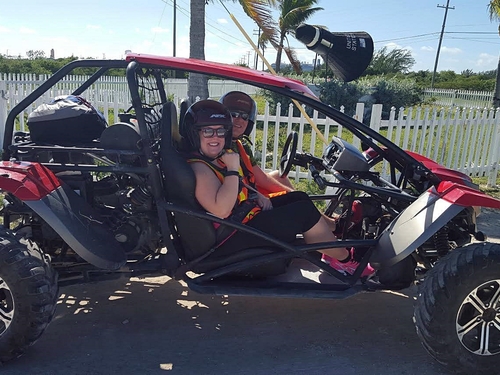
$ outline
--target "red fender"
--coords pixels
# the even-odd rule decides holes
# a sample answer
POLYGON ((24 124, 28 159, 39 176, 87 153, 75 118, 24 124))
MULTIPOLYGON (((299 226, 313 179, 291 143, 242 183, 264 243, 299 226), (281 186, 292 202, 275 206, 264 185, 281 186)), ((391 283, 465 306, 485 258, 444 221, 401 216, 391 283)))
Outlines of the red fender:
POLYGON ((500 200, 483 193, 471 187, 451 182, 452 181, 442 181, 436 189, 438 194, 444 199, 451 203, 460 205, 461 206, 475 206, 495 208, 500 209, 500 200))
POLYGON ((79 255, 88 262, 100 268, 114 270, 118 269, 126 263, 126 254, 109 229, 99 215, 84 199, 65 184, 61 183, 51 170, 38 163, 10 161, 3 161, 0 165, 0 190, 10 193, 15 196, 39 216, 79 255))
POLYGON ((61 186, 59 179, 46 167, 38 163, 12 161, 2 161, 0 164, 0 190, 12 193, 16 197, 23 201, 28 201, 39 200, 46 196, 61 186))
POLYGON ((424 193, 398 216, 382 233, 370 259, 370 263, 373 267, 378 268, 395 264, 408 256, 451 220, 466 207, 480 206, 500 209, 500 200, 496 199, 470 187, 448 181, 442 181, 437 188, 433 187, 424 193))

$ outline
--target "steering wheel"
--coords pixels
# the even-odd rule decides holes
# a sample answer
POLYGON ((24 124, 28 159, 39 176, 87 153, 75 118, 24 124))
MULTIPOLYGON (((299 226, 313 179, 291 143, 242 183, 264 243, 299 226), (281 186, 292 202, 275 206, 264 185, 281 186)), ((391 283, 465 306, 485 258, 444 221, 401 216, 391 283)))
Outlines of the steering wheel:
POLYGON ((280 161, 279 167, 279 171, 280 177, 286 177, 292 168, 296 153, 298 140, 298 135, 296 131, 292 131, 288 136, 283 149, 280 161))

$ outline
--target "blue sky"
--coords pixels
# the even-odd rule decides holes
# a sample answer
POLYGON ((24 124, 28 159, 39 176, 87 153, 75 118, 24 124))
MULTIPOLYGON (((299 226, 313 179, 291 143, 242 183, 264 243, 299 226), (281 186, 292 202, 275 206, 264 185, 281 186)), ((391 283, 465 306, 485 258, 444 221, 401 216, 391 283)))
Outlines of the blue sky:
MULTIPOLYGON (((126 49, 134 52, 172 56, 173 51, 173 0, 87 0, 83 1, 39 0, 18 0, 14 1, 2 1, 0 8, 0 54, 26 56, 27 50, 43 50, 48 56, 53 48, 57 58, 70 56, 102 58, 122 58, 126 49)), ((412 70, 433 70, 445 10, 436 5, 446 6, 446 0, 421 0, 417 1, 397 0, 319 0, 318 6, 325 8, 313 16, 308 23, 322 25, 335 32, 366 31, 373 37, 376 51, 384 46, 409 49, 416 62, 412 70)), ((476 72, 496 69, 500 52, 500 38, 498 34, 498 23, 490 22, 487 10, 488 0, 451 0, 446 25, 439 61, 438 70, 452 70, 459 72, 465 69, 471 69, 476 72)), ((254 55, 250 47, 220 3, 216 0, 207 6, 206 29, 206 59, 225 63, 248 62, 253 66, 254 55)), ((189 57, 189 0, 177 0, 176 56, 189 57)), ((226 5, 251 36, 256 32, 256 26, 243 12, 237 3, 226 1, 226 5)), ((297 41, 290 40, 291 46, 296 47, 300 61, 311 62, 315 55, 297 41)), ((265 56, 274 63, 275 53, 268 48, 265 56)))

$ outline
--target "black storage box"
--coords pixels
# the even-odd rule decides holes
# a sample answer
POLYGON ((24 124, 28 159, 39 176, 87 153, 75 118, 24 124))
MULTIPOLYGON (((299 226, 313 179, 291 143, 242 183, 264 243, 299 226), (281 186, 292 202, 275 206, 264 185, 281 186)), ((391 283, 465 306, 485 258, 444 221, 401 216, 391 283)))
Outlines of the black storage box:
POLYGON ((31 141, 38 143, 53 144, 63 144, 63 145, 87 143, 92 141, 100 137, 103 130, 107 127, 107 123, 103 115, 84 99, 78 96, 70 95, 66 95, 57 97, 48 104, 43 104, 36 108, 28 117, 28 125, 31 141))

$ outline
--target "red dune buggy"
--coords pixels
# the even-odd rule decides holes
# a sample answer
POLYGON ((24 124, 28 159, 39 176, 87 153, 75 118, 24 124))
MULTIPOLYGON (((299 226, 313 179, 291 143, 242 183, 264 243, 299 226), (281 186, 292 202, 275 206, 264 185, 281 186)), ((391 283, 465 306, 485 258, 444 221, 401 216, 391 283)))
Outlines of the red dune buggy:
MULTIPOLYGON (((495 373, 500 365, 500 245, 489 243, 476 228, 477 206, 500 208, 500 201, 480 192, 467 176, 443 167, 419 155, 404 151, 375 131, 317 99, 307 86, 300 82, 245 68, 190 59, 129 54, 125 60, 77 60, 62 68, 9 112, 4 131, 0 183, 3 199, 0 251, 0 362, 16 358, 40 337, 54 315, 59 286, 126 276, 159 273, 184 281, 198 293, 301 298, 346 298, 358 293, 405 289, 414 283, 420 284, 414 317, 417 333, 425 348, 435 359, 454 371, 495 373), (297 101, 307 109, 334 121, 362 145, 361 150, 336 135, 320 156, 297 151, 297 133, 289 133, 279 164, 284 176, 295 166, 307 169, 316 183, 328 193, 311 198, 326 202, 325 215, 340 215, 338 242, 305 245, 298 237, 296 243, 285 243, 253 228, 205 213, 194 198, 194 174, 178 149, 182 141, 182 120, 187 102, 177 107, 169 98, 167 78, 188 72, 240 82, 297 101), (95 68, 92 76, 70 94, 76 105, 87 105, 78 98, 112 69, 125 70, 132 107, 117 123, 108 126, 96 117, 77 123, 65 117, 46 121, 47 108, 28 118, 29 132, 19 130, 27 110, 76 68, 95 68), (246 249, 221 257, 217 251, 220 234, 214 223, 265 238, 270 246, 246 249), (324 263, 316 250, 331 247, 356 247, 361 267, 352 275, 342 274, 324 263), (368 280, 360 278, 362 267, 369 262, 378 272, 368 280)), ((52 105, 73 106, 55 101, 52 105)))

